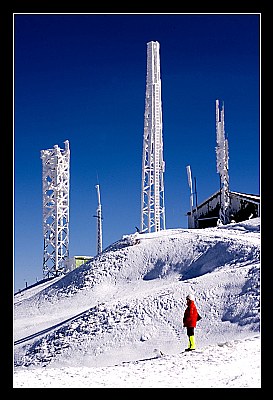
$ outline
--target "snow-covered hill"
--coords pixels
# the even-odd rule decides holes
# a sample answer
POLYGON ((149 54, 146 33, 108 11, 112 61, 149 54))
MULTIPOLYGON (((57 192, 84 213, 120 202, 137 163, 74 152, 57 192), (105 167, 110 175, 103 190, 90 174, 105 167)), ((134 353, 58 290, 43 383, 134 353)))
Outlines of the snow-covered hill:
POLYGON ((160 349, 170 357, 181 357, 180 353, 187 345, 186 331, 182 326, 182 317, 186 307, 185 298, 190 291, 195 294, 197 307, 202 318, 195 330, 197 349, 205 350, 217 345, 218 350, 222 344, 259 338, 260 322, 260 218, 244 222, 208 229, 170 229, 157 233, 128 235, 108 248, 88 263, 64 276, 16 294, 14 308, 15 371, 35 367, 59 368, 68 367, 103 368, 155 357, 155 349, 160 349))

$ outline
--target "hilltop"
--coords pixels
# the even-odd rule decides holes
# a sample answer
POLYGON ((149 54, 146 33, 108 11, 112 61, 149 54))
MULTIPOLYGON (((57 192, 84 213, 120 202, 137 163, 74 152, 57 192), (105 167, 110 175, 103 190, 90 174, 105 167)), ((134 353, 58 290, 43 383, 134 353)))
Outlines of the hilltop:
POLYGON ((16 367, 50 366, 55 368, 66 366, 83 366, 88 367, 109 366, 154 356, 156 348, 170 355, 178 355, 187 345, 187 338, 182 323, 182 317, 186 306, 185 299, 187 293, 194 293, 197 306, 202 318, 196 329, 197 348, 204 348, 228 341, 250 339, 259 336, 260 326, 260 217, 243 222, 207 229, 169 229, 156 233, 126 235, 87 263, 67 274, 18 293, 14 297, 14 332, 15 346, 14 355, 16 367))

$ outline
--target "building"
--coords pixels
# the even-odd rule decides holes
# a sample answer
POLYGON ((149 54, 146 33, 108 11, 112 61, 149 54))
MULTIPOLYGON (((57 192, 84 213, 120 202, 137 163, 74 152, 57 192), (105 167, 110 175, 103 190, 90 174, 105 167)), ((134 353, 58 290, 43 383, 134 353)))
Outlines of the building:
POLYGON ((63 262, 64 269, 64 273, 67 273, 79 267, 83 264, 89 261, 94 257, 91 256, 74 256, 68 259, 63 262))
MULTIPOLYGON (((220 189, 207 199, 187 212, 188 220, 188 228, 197 228, 216 227, 219 221, 219 214, 221 198, 220 189)), ((238 192, 230 191, 229 194, 230 203, 229 208, 230 221, 240 222, 252 218, 260 216, 260 195, 247 194, 238 192)))

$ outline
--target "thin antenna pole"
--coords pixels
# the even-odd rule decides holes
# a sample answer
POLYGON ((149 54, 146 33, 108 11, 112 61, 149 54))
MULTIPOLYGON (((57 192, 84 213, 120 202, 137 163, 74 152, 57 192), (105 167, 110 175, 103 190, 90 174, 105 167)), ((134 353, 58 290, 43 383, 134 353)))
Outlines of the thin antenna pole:
POLYGON ((97 254, 100 254, 102 251, 102 210, 100 198, 100 189, 98 184, 95 186, 97 190, 98 204, 96 217, 97 219, 97 254))
POLYGON ((196 177, 194 177, 194 189, 195 197, 195 201, 196 211, 197 209, 198 202, 197 197, 197 188, 196 181, 196 177))
POLYGON ((188 179, 188 183, 190 190, 190 199, 191 215, 191 227, 195 226, 194 225, 193 220, 193 197, 192 182, 191 169, 189 164, 188 166, 186 166, 187 173, 188 179))

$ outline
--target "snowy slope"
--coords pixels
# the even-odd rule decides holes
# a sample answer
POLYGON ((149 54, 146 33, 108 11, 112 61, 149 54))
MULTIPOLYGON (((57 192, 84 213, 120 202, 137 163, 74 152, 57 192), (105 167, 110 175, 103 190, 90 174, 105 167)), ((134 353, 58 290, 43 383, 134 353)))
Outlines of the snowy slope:
POLYGON ((195 293, 197 307, 202 317, 196 329, 197 348, 207 349, 227 343, 258 338, 260 327, 260 218, 245 222, 201 230, 172 229, 155 233, 138 235, 140 243, 130 246, 128 238, 135 239, 135 234, 117 242, 86 264, 47 285, 36 286, 32 293, 27 290, 15 295, 14 314, 14 355, 16 371, 25 366, 46 366, 53 368, 97 367, 102 368, 155 356, 155 349, 160 349, 171 357, 181 357, 180 353, 187 345, 187 337, 182 324, 186 293, 195 293))
POLYGON ((15 388, 261 388, 260 341, 258 337, 252 337, 242 340, 234 340, 209 346, 200 352, 185 353, 174 355, 168 355, 161 358, 141 359, 137 361, 125 362, 110 366, 93 367, 81 366, 69 366, 38 368, 16 368, 14 375, 15 388))

